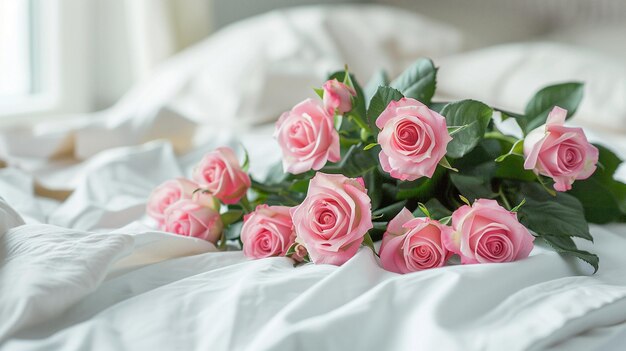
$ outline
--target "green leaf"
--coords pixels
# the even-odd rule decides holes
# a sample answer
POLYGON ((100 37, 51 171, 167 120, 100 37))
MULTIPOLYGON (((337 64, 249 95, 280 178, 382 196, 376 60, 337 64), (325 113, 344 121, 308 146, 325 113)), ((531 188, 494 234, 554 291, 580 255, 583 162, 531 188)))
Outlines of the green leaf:
POLYGON ((238 221, 243 217, 244 211, 236 209, 233 209, 221 214, 221 219, 223 224, 226 226, 238 221))
POLYGON ((453 160, 453 164, 455 168, 459 169, 460 173, 465 173, 478 176, 481 175, 485 178, 492 178, 495 171, 496 163, 492 161, 502 153, 501 143, 496 140, 490 139, 483 139, 473 150, 462 157, 462 158, 453 160))
POLYGON ((244 159, 243 163, 241 167, 244 172, 248 172, 249 168, 249 155, 245 147, 244 147, 242 143, 241 146, 244 152, 244 159))
POLYGON ((362 149, 366 151, 369 150, 378 145, 378 143, 371 143, 367 145, 362 149))
POLYGON ((566 83, 558 84, 545 87, 539 91, 531 98, 526 107, 524 117, 516 119, 525 135, 526 134, 545 123, 548 115, 555 105, 567 110, 567 118, 571 117, 576 111, 582 99, 584 90, 584 84, 577 82, 566 83))
POLYGON ((440 223, 444 225, 449 225, 449 224, 451 220, 451 216, 446 216, 448 217, 444 217, 439 220, 440 223))
POLYGON ((373 222, 373 227, 369 232, 370 235, 372 239, 372 241, 377 241, 382 239, 383 235, 387 228, 387 222, 373 222))
POLYGON ((334 118, 334 126, 335 130, 339 131, 341 128, 343 120, 343 116, 341 115, 335 115, 334 118))
POLYGON ((389 85, 389 79, 387 73, 383 70, 379 70, 374 73, 370 80, 366 85, 364 89, 365 97, 367 102, 369 102, 376 92, 379 86, 385 86, 389 85))
POLYGON ((447 102, 431 102, 431 103, 429 106, 430 109, 439 113, 440 113, 443 108, 444 107, 449 103, 447 102))
POLYGON ((454 172, 458 172, 458 169, 455 168, 451 166, 449 162, 445 156, 437 163, 444 168, 448 169, 454 172))
POLYGON ((463 195, 459 194, 459 197, 463 203, 469 206, 471 206, 471 202, 465 197, 463 195))
POLYGON ((286 257, 291 257, 296 251, 297 244, 298 245, 300 245, 296 242, 294 242, 289 248, 287 252, 285 254, 286 257))
POLYGON ((231 240, 235 240, 240 237, 241 230, 244 223, 240 221, 232 224, 228 226, 224 229, 224 235, 226 239, 231 240))
POLYGON ((578 198, 584 208, 586 218, 589 222, 602 224, 618 220, 624 214, 626 214, 626 185, 614 179, 614 174, 622 161, 620 158, 608 149, 600 145, 596 145, 599 151, 599 166, 591 177, 585 180, 578 180, 574 182, 572 189, 568 193, 578 198))
POLYGON ((520 208, 518 213, 521 223, 541 236, 547 235, 554 236, 563 236, 567 237, 574 236, 593 241, 587 221, 585 220, 583 208, 581 204, 575 197, 565 193, 559 193, 554 197, 546 193, 538 183, 522 183, 518 192, 516 192, 516 201, 520 202, 526 197, 526 205, 520 208))
POLYGON ((524 157, 507 157, 495 163, 496 167, 494 176, 498 178, 516 180, 529 181, 533 181, 538 177, 530 170, 525 170, 523 166, 524 162, 524 157))
POLYGON ((317 95, 318 95, 320 99, 323 99, 324 91, 322 88, 316 88, 312 89, 314 90, 317 95))
MULTIPOLYGON (((447 208, 438 200, 436 198, 432 198, 424 204, 430 213, 431 218, 436 219, 442 219, 451 216, 452 212, 447 208)), ((414 216, 419 217, 423 217, 427 216, 419 206, 413 213, 414 216)))
POLYGON ((508 157, 513 155, 514 156, 519 156, 523 158, 524 157, 523 150, 523 146, 524 140, 522 139, 514 143, 511 148, 507 153, 502 155, 495 159, 496 162, 501 162, 508 157))
POLYGON ((378 218, 383 220, 388 221, 392 219, 404 208, 406 204, 406 200, 400 201, 374 211, 371 213, 375 216, 379 216, 378 218))
POLYGON ((361 177, 363 176, 368 172, 378 167, 378 153, 373 150, 369 150, 365 151, 362 144, 358 144, 350 147, 340 162, 328 165, 323 168, 322 171, 327 173, 342 174, 350 178, 361 177))
POLYGON ((450 180, 463 196, 465 196, 471 202, 477 199, 484 198, 494 198, 497 194, 492 191, 491 185, 490 181, 480 177, 463 174, 451 173, 450 176, 450 180))
POLYGON ((470 125, 466 125, 457 127, 448 126, 447 129, 448 133, 450 136, 454 136, 456 134, 469 126, 470 125))
POLYGON ((366 233, 364 237, 363 244, 365 246, 371 249, 374 254, 378 256, 378 255, 376 252, 373 240, 369 233, 366 233))
POLYGON ((417 206, 420 210, 421 211, 426 215, 426 217, 430 218, 430 211, 427 210, 429 209, 425 207, 427 206, 420 202, 419 203, 418 201, 417 206))
POLYGON ((447 172, 442 168, 438 167, 435 171, 432 178, 423 177, 414 181, 399 181, 394 190, 396 191, 395 196, 396 200, 415 199, 419 201, 426 201, 435 195, 439 189, 443 176, 447 172))
POLYGON ((526 203, 526 199, 524 197, 520 203, 511 209, 511 212, 518 212, 521 207, 526 203))
POLYGON ((571 255, 578 258, 591 265, 594 269, 594 273, 596 273, 599 267, 599 257, 596 255, 583 250, 579 250, 572 239, 569 237, 561 236, 557 236, 545 235, 540 237, 553 248, 558 253, 571 255))
POLYGON ((478 143, 482 140, 492 116, 493 110, 488 106, 478 101, 472 100, 464 100, 457 102, 451 103, 447 105, 442 109, 441 113, 446 119, 448 126, 460 126, 467 125, 464 129, 455 134, 447 147, 447 155, 453 158, 460 158, 475 148, 478 143))
POLYGON ((378 133, 378 128, 376 125, 376 120, 378 117, 386 108, 391 101, 397 101, 403 98, 403 94, 399 91, 393 88, 385 86, 380 86, 370 101, 368 110, 367 111, 367 121, 375 138, 378 133))
POLYGON ((391 83, 391 88, 392 87, 400 91, 404 96, 415 99, 429 106, 434 95, 436 87, 436 72, 437 70, 431 60, 426 58, 420 58, 410 66, 397 78, 391 83))
POLYGON ((371 200, 372 209, 378 209, 381 204, 383 196, 381 189, 382 184, 383 180, 382 176, 377 168, 373 168, 373 169, 367 172, 363 177, 367 190, 369 196, 371 200))

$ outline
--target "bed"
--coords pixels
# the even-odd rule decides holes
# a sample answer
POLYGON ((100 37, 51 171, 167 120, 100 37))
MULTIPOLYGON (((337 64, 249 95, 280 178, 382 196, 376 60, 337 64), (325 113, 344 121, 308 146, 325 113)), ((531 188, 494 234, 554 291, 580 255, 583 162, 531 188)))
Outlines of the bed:
MULTIPOLYGON (((393 76, 415 57, 432 56, 440 68, 439 99, 474 98, 508 109, 519 109, 536 88, 557 81, 578 79, 587 82, 586 98, 574 123, 584 126, 592 140, 612 147, 622 158, 626 158, 626 67, 623 62, 566 44, 542 41, 506 45, 462 53, 462 34, 450 26, 420 16, 384 7, 366 6, 324 10, 300 9, 275 12, 229 27, 167 62, 151 80, 136 87, 113 107, 102 112, 0 131, 0 155, 6 163, 0 174, 0 350, 340 350, 435 350, 621 350, 626 343, 626 224, 592 225, 595 243, 577 242, 580 246, 601 256, 600 269, 596 274, 584 264, 537 244, 528 259, 506 264, 460 265, 403 275, 384 271, 371 251, 363 249, 342 267, 312 264, 295 267, 288 257, 250 261, 239 251, 220 252, 209 242, 157 231, 143 213, 149 192, 165 179, 189 174, 192 166, 206 152, 218 146, 243 144, 250 152, 252 174, 261 178, 280 155, 271 137, 276 116, 295 102, 313 94, 310 88, 321 83, 327 73, 348 63, 357 76, 367 78, 382 67, 393 76), (402 30, 387 31, 390 22, 402 30), (350 40, 358 35, 368 40, 350 40)), ((624 182, 626 168, 616 174, 624 182)))

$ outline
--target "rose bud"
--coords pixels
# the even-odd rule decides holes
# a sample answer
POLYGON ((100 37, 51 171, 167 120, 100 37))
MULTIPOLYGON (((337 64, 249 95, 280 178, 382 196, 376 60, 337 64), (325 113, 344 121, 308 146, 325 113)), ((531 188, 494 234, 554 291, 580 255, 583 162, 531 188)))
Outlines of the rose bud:
POLYGON ((524 141, 525 169, 533 170, 537 173, 551 178, 555 181, 554 189, 561 192, 570 190, 574 181, 588 178, 595 172, 599 154, 598 149, 589 143, 582 128, 564 127, 567 111, 559 107, 555 106, 548 116, 546 124, 529 132, 524 141))
POLYGON ((357 95, 354 89, 340 82, 336 79, 329 80, 322 85, 323 92, 323 101, 324 107, 330 116, 334 115, 336 111, 339 114, 344 114, 352 109, 352 97, 357 95))
POLYGON ((408 209, 404 208, 401 212, 389 222, 387 230, 384 234, 379 254, 383 268, 390 271, 402 274, 431 268, 442 267, 452 254, 445 247, 442 242, 442 232, 445 226, 435 220, 425 217, 415 218, 408 209))
POLYGON ((376 120, 376 126, 382 130, 378 135, 378 141, 382 150, 379 155, 380 162, 383 169, 396 179, 412 181, 424 176, 431 178, 439 162, 445 156, 447 144, 453 139, 448 132, 445 118, 417 100, 409 98, 403 98, 398 101, 391 101, 386 108, 376 120))
POLYGON ((158 223, 159 227, 163 228, 164 222, 164 213, 166 208, 175 202, 182 199, 191 199, 194 190, 198 188, 198 185, 193 181, 182 178, 176 178, 164 182, 155 188, 150 195, 147 202, 146 213, 158 223))
POLYGON ((283 162, 283 169, 287 172, 294 174, 303 173, 312 169, 319 170, 325 165, 327 161, 336 162, 340 160, 340 151, 339 134, 334 128, 333 117, 311 99, 307 99, 294 107, 291 111, 283 113, 277 122, 274 136, 277 140, 282 150, 283 162))
POLYGON ((364 239, 365 234, 373 227, 371 216, 371 201, 367 194, 362 179, 352 179, 339 174, 326 174, 318 172, 310 182, 306 199, 298 206, 291 209, 292 218, 297 236, 304 244, 312 261, 318 264, 326 264, 341 265, 355 255, 364 239))
POLYGON ((169 206, 165 211, 165 231, 180 235, 194 237, 209 241, 215 244, 221 236, 223 225, 219 212, 216 208, 210 207, 188 199, 182 199, 169 206))
POLYGON ((518 221, 516 213, 507 210, 499 205, 497 201, 485 199, 477 199, 472 206, 465 205, 457 209, 452 216, 452 228, 446 226, 442 239, 447 249, 460 255, 462 264, 501 262, 510 262, 527 257, 532 250, 534 238, 527 228, 518 221))
POLYGON ((244 196, 251 185, 251 181, 248 175, 241 167, 233 150, 227 147, 220 147, 204 156, 193 172, 193 179, 198 182, 199 186, 208 191, 225 204, 235 204, 244 196))
POLYGON ((289 255, 293 260, 297 262, 301 262, 305 261, 305 258, 308 254, 306 247, 300 243, 296 242, 293 254, 289 255))
POLYGON ((258 205, 255 211, 245 216, 241 233, 241 238, 243 245, 243 252, 245 256, 256 259, 274 256, 285 256, 288 250, 295 241, 295 234, 293 229, 293 225, 289 211, 291 207, 281 206, 258 205))

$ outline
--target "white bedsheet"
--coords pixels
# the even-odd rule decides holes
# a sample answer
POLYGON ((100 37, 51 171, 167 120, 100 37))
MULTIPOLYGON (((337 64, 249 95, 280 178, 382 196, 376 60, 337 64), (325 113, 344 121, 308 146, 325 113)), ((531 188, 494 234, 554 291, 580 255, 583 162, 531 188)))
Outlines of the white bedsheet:
MULTIPOLYGON (((214 246, 200 240, 152 231, 143 215, 143 205, 150 188, 167 178, 185 173, 201 152, 176 158, 169 143, 155 142, 144 145, 109 150, 97 155, 73 195, 46 215, 52 206, 42 206, 33 195, 28 175, 16 170, 0 171, 0 191, 29 224, 24 225, 8 205, 1 202, 3 221, 11 229, 1 237, 0 302, 0 350, 124 350, 194 350, 326 350, 337 349, 382 350, 427 349, 465 350, 469 349, 506 350, 542 349, 584 332, 626 322, 626 255, 626 225, 592 226, 596 244, 581 243, 582 247, 600 254, 601 270, 592 276, 588 266, 538 246, 527 260, 506 264, 456 266, 405 275, 385 272, 369 249, 363 249, 344 266, 310 265, 294 268, 289 258, 278 258, 250 261, 239 252, 215 252, 214 246), (19 177, 24 184, 6 191, 19 177), (57 225, 37 224, 39 217, 57 225), (124 225, 120 230, 104 229, 124 225)), ((240 136, 251 153, 253 171, 258 174, 264 171, 258 160, 269 160, 278 157, 268 128, 240 136)), ((619 332, 588 340, 584 349, 606 350, 619 332)))

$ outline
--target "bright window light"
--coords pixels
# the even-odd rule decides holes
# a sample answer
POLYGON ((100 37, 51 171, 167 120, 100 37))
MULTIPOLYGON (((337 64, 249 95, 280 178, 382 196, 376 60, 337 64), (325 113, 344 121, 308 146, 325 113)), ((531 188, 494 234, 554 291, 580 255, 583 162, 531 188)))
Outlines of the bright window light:
POLYGON ((32 64, 31 15, 31 0, 0 0, 0 103, 10 103, 11 99, 20 98, 32 94, 34 89, 32 64))

